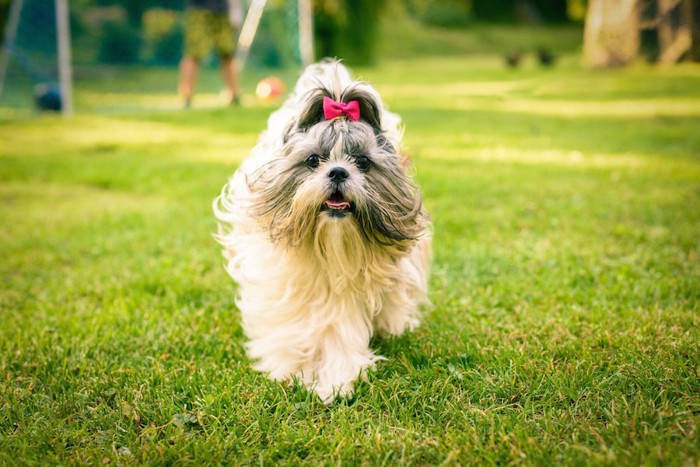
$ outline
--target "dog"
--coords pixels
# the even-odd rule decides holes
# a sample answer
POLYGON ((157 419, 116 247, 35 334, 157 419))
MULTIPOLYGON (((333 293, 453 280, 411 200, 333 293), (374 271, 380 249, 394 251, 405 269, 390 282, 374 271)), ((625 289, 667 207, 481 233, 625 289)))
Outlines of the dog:
POLYGON ((427 303, 428 275, 431 255, 432 229, 430 219, 423 206, 420 191, 412 179, 410 160, 401 153, 401 118, 385 109, 379 95, 369 84, 353 80, 348 70, 339 61, 325 61, 306 68, 286 102, 269 117, 268 125, 251 154, 239 167, 214 201, 214 211, 219 223, 218 241, 223 247, 227 271, 238 285, 237 304, 248 341, 246 347, 255 368, 275 380, 300 381, 327 403, 353 394, 354 383, 383 358, 369 349, 372 336, 397 336, 419 325, 422 304, 427 303))

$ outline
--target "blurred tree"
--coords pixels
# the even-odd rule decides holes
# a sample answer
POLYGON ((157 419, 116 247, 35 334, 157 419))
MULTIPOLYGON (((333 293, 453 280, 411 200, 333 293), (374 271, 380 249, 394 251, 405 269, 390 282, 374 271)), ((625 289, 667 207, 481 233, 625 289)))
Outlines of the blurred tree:
POLYGON ((161 8, 151 8, 145 12, 142 18, 142 29, 141 34, 146 52, 146 56, 154 63, 173 65, 179 63, 181 58, 182 46, 184 39, 184 32, 182 24, 178 21, 179 15, 177 11, 161 8))
POLYGON ((8 19, 9 11, 11 0, 0 0, 0 42, 4 37, 4 29, 8 19))
POLYGON ((509 22, 515 21, 522 22, 563 22, 569 20, 566 0, 472 0, 472 12, 475 19, 484 21, 509 22))
POLYGON ((339 30, 341 24, 344 20, 341 13, 343 13, 338 0, 313 0, 314 18, 314 22, 315 50, 318 58, 331 57, 339 55, 339 45, 340 35, 339 30))
POLYGON ((514 6, 517 0, 475 0, 473 4, 473 13, 475 17, 480 20, 493 21, 510 21, 514 19, 514 6))
POLYGON ((564 22, 569 20, 566 0, 538 0, 522 1, 516 2, 521 5, 530 5, 538 11, 544 21, 550 23, 557 23, 564 22))
POLYGON ((587 0, 567 0, 567 15, 570 20, 583 22, 586 14, 587 0))
POLYGON ((135 28, 140 28, 142 23, 143 14, 149 9, 157 7, 166 8, 171 8, 175 7, 180 10, 181 10, 184 4, 184 0, 98 0, 94 0, 94 4, 98 6, 121 6, 126 10, 129 23, 129 25, 135 28))
POLYGON ((344 5, 346 12, 347 23, 341 44, 341 51, 349 63, 364 65, 372 63, 374 58, 378 36, 379 20, 385 2, 381 0, 345 0, 344 5))
POLYGON ((101 63, 120 64, 132 64, 138 62, 142 43, 141 36, 137 30, 127 24, 116 22, 105 22, 103 26, 99 40, 98 59, 101 63))
POLYGON ((584 61, 587 66, 594 68, 602 68, 626 65, 637 57, 640 45, 638 0, 590 0, 586 17, 584 33, 584 61))
POLYGON ((658 0, 658 6, 657 27, 658 33, 660 54, 659 59, 660 63, 670 64, 678 62, 687 52, 691 50, 692 42, 692 37, 693 15, 692 11, 693 7, 691 0, 658 0))
POLYGON ((642 52, 647 60, 664 64, 671 64, 684 60, 700 60, 698 45, 700 41, 700 16, 695 0, 647 0, 640 5, 641 15, 640 31, 642 48, 642 52))
POLYGON ((700 62, 700 2, 695 1, 692 5, 692 41, 690 55, 692 60, 700 62))
POLYGON ((443 27, 464 27, 470 25, 473 21, 472 8, 473 10, 472 0, 405 0, 403 3, 407 12, 425 24, 443 27))
MULTIPOLYGON (((597 68, 625 65, 637 57, 641 50, 647 60, 665 64, 672 64, 682 60, 700 60, 700 10, 697 0, 588 0, 588 5, 584 35, 584 60, 587 66, 597 68)), ((570 4, 582 0, 569 0, 570 4)))
POLYGON ((367 65, 373 62, 376 49, 380 16, 384 12, 385 0, 314 0, 314 25, 315 43, 317 58, 330 57, 337 57, 343 59, 351 65, 367 65))

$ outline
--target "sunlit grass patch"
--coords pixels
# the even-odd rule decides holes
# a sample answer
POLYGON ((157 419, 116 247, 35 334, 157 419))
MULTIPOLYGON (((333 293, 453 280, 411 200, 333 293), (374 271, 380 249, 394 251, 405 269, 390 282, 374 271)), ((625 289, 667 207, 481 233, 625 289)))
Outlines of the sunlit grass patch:
MULTIPOLYGON (((640 119, 664 116, 674 117, 681 116, 700 116, 700 98, 679 97, 674 99, 649 99, 602 101, 556 101, 550 100, 543 102, 532 99, 522 100, 514 100, 497 106, 503 111, 562 116, 567 117, 593 116, 601 118, 627 118, 640 119)), ((457 108, 463 108, 458 103, 457 108)))
POLYGON ((6 206, 11 207, 6 218, 8 229, 24 234, 30 225, 37 232, 60 229, 62 225, 74 225, 78 226, 101 221, 101 218, 115 214, 137 210, 144 206, 157 211, 159 204, 158 198, 144 198, 130 193, 116 191, 97 185, 72 185, 45 183, 23 183, 11 182, 0 185, 0 198, 6 206))
POLYGON ((63 151, 68 152, 69 157, 84 156, 83 162, 93 161, 122 155, 126 152, 137 153, 142 157, 161 157, 233 163, 242 159, 257 140, 257 131, 241 132, 238 124, 231 122, 230 131, 213 130, 201 125, 176 125, 158 122, 156 118, 150 119, 131 119, 127 117, 110 118, 103 116, 95 116, 79 115, 68 122, 56 117, 45 117, 25 127, 22 132, 7 131, 4 137, 5 146, 0 148, 0 155, 15 157, 14 148, 22 147, 21 153, 22 157, 41 156, 53 152, 63 151), (46 134, 52 134, 50 139, 46 134))

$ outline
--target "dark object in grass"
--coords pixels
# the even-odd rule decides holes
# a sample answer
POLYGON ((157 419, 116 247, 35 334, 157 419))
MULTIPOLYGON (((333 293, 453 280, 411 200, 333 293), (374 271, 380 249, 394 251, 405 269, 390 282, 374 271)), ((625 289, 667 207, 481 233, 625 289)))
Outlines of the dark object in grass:
POLYGON ((540 65, 546 67, 553 66, 556 60, 556 56, 550 51, 544 47, 540 47, 537 51, 537 55, 538 59, 540 65))
POLYGON ((519 67, 520 64, 523 56, 523 52, 513 52, 505 55, 504 56, 505 61, 508 68, 515 68, 519 67))
POLYGON ((34 87, 34 100, 37 110, 42 111, 51 111, 60 112, 62 108, 62 100, 59 88, 55 84, 41 83, 34 87))

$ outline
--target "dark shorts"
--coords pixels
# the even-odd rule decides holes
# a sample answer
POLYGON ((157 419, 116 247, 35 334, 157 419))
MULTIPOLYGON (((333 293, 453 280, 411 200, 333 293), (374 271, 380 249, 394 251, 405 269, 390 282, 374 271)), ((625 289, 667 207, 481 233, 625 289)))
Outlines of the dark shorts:
POLYGON ((214 48, 219 56, 229 56, 233 55, 235 46, 234 39, 234 32, 229 20, 228 14, 202 9, 190 8, 185 11, 185 55, 200 59, 206 57, 210 52, 214 48))

